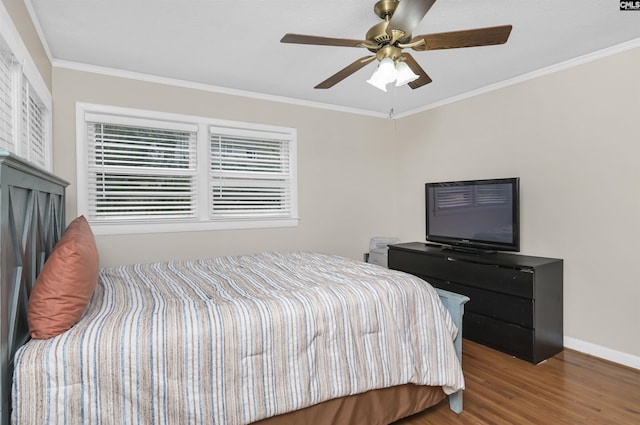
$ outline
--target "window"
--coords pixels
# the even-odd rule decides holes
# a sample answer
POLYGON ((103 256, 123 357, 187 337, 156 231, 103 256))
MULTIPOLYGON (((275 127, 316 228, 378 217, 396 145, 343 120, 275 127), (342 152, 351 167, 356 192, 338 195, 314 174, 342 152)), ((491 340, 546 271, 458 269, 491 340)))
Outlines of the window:
POLYGON ((12 69, 14 66, 13 55, 2 49, 2 44, 0 44, 0 148, 13 152, 14 151, 13 120, 13 97, 12 69))
POLYGON ((85 214, 97 234, 132 233, 292 226, 297 225, 295 147, 295 130, 284 128, 217 120, 207 118, 86 104, 77 104, 78 140, 78 206, 80 214, 85 214))
POLYGON ((250 134, 240 131, 231 131, 220 128, 212 127, 210 139, 210 160, 211 215, 212 219, 259 217, 287 217, 291 215, 292 205, 291 192, 291 178, 289 140, 269 139, 259 134, 250 134))
POLYGON ((23 79, 22 111, 21 147, 20 154, 26 159, 43 168, 48 168, 49 162, 47 134, 47 109, 33 91, 27 80, 23 79))
POLYGON ((92 220, 109 222, 114 220, 163 218, 168 219, 196 217, 196 126, 178 128, 178 124, 168 125, 164 128, 160 128, 160 123, 152 123, 135 125, 135 120, 129 120, 130 124, 126 125, 111 122, 107 116, 87 116, 88 141, 88 176, 89 182, 88 215, 92 220), (156 124, 156 128, 147 126, 156 124))
MULTIPOLYGON (((4 10, 0 10, 0 148, 19 156, 49 171, 52 169, 51 158, 51 95, 19 35, 8 15, 4 10)), ((5 8, 0 1, 0 9, 5 8)))

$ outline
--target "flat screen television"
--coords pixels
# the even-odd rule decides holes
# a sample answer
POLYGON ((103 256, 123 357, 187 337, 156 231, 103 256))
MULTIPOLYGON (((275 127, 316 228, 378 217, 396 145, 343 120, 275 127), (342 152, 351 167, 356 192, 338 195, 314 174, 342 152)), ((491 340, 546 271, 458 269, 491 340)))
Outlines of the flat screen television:
POLYGON ((426 241, 441 244, 446 248, 480 251, 520 251, 519 210, 519 178, 502 178, 481 180, 426 183, 425 188, 426 210, 426 241))

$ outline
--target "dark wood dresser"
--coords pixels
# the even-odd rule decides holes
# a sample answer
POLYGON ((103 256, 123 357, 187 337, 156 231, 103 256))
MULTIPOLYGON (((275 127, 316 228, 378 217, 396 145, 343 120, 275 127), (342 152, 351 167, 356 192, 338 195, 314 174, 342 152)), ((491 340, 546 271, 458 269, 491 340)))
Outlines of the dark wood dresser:
POLYGON ((559 259, 500 253, 479 254, 455 251, 423 243, 414 242, 390 245, 388 255, 389 268, 413 274, 429 282, 435 287, 468 296, 471 300, 466 304, 463 321, 464 337, 536 364, 558 353, 563 350, 563 260, 559 259))

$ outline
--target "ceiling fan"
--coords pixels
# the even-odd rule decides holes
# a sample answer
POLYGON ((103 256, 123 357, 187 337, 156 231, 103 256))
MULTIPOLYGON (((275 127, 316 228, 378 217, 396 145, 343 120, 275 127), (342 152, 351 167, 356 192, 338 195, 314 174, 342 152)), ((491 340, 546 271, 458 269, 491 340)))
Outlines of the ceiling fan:
POLYGON ((385 91, 388 83, 395 81, 397 86, 407 83, 413 90, 433 81, 411 55, 403 50, 409 48, 420 51, 505 44, 513 26, 507 25, 449 32, 412 36, 413 31, 435 2, 435 0, 379 0, 374 7, 374 11, 383 21, 370 28, 366 35, 366 40, 360 40, 314 36, 288 33, 281 39, 281 43, 286 43, 365 48, 374 54, 362 57, 315 86, 316 89, 328 89, 357 71, 375 59, 379 60, 379 65, 371 79, 367 82, 385 91))

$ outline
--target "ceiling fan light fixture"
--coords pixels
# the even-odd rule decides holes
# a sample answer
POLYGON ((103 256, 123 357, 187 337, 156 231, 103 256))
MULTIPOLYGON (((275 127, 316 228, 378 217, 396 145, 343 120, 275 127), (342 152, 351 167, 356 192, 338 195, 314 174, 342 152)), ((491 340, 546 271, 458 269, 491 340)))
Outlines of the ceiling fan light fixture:
POLYGON ((403 61, 399 61, 396 65, 395 69, 396 69, 397 73, 396 86, 400 86, 414 81, 420 77, 413 72, 409 66, 403 61))
POLYGON ((381 59, 371 78, 366 82, 381 90, 387 93, 386 85, 395 81, 397 77, 398 73, 394 62, 392 58, 386 57, 381 59))
POLYGON ((376 78, 378 74, 377 69, 369 80, 366 80, 366 82, 379 89, 387 93, 386 84, 388 84, 382 81, 378 78, 376 78))
POLYGON ((375 70, 371 77, 367 82, 377 88, 387 93, 386 85, 389 83, 394 81, 396 72, 395 65, 392 59, 388 58, 383 58, 378 65, 375 70))
POLYGON ((377 74, 377 79, 385 83, 390 83, 396 80, 397 73, 394 61, 390 57, 386 57, 381 60, 379 65, 374 76, 377 74))

